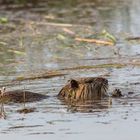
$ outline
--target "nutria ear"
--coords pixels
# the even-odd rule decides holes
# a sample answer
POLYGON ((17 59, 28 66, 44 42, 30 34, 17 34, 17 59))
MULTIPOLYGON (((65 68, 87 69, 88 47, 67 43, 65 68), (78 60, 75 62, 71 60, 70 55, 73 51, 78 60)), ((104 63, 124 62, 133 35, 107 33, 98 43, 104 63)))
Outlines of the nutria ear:
POLYGON ((71 79, 70 82, 70 87, 73 88, 78 88, 78 86, 79 86, 77 81, 73 79, 71 79))

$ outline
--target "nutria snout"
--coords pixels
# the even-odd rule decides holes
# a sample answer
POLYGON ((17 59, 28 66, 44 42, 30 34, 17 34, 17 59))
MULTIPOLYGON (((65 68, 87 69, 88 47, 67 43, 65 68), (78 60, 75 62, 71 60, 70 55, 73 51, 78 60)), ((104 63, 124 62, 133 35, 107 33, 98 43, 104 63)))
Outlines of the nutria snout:
POLYGON ((85 77, 87 78, 73 79, 69 80, 67 84, 61 89, 58 95, 58 97, 60 97, 66 99, 82 100, 93 99, 102 99, 100 98, 105 97, 108 89, 108 80, 104 78, 100 77, 85 77))

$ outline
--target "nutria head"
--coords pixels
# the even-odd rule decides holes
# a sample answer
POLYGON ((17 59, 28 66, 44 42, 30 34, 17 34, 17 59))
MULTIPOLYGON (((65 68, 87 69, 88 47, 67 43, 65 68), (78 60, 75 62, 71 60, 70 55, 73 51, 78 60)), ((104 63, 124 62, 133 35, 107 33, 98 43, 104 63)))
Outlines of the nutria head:
POLYGON ((102 97, 106 96, 107 91, 108 87, 108 80, 104 78, 100 77, 90 77, 86 78, 82 78, 78 79, 74 80, 76 79, 69 80, 69 83, 64 86, 61 90, 58 95, 59 97, 63 97, 65 99, 71 99, 78 100, 83 99, 81 100, 85 99, 83 100, 92 99, 100 99, 102 97))

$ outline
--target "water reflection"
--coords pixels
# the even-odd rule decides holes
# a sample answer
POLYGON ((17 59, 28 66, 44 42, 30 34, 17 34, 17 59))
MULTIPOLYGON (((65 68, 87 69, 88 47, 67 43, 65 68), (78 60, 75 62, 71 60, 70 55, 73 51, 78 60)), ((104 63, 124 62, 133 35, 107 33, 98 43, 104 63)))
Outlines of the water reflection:
POLYGON ((75 101, 77 102, 71 101, 66 101, 62 99, 60 99, 60 100, 63 105, 67 105, 67 111, 69 111, 73 113, 76 112, 91 113, 96 112, 100 112, 107 111, 107 109, 111 107, 111 104, 110 99, 96 100, 80 101, 75 101))
MULTIPOLYGON (((60 2, 58 1, 49 1, 48 4, 48 9, 46 13, 49 15, 53 15, 55 20, 51 19, 51 21, 68 23, 91 24, 93 27, 93 23, 95 24, 96 22, 96 29, 108 28, 110 31, 111 29, 115 32, 127 32, 133 34, 139 34, 139 7, 139 0, 135 0, 133 1, 129 0, 123 1, 125 0, 117 0, 113 1, 109 0, 103 1, 105 0, 95 0, 94 2, 91 0, 81 1, 83 0, 78 0, 72 1, 74 0, 70 0, 68 1, 64 0, 60 2)), ((47 9, 44 9, 44 13, 45 11, 47 9)))
MULTIPOLYGON (((139 0, 131 1, 129 0, 125 1, 121 1, 117 0, 112 8, 112 4, 110 7, 112 9, 100 9, 99 7, 100 16, 101 14, 101 19, 103 19, 103 24, 104 26, 110 28, 108 29, 113 29, 114 32, 126 32, 131 34, 136 35, 140 33, 139 30, 139 0)), ((106 6, 108 5, 103 5, 106 6)))
MULTIPOLYGON (((106 0, 108 1, 98 0, 94 1, 88 0, 84 1, 78 0, 75 1, 71 0, 68 1, 64 0, 60 2, 55 0, 53 1, 49 1, 45 4, 41 8, 46 7, 41 15, 44 17, 53 14, 54 18, 51 19, 47 18, 45 22, 68 23, 75 25, 76 24, 81 24, 78 26, 67 27, 69 30, 74 31, 77 35, 85 37, 92 35, 97 29, 100 33, 103 29, 107 29, 111 33, 115 35, 118 39, 116 46, 114 48, 104 47, 99 47, 94 44, 86 44, 78 43, 74 41, 67 45, 56 38, 61 34, 67 38, 71 37, 63 31, 63 27, 47 25, 40 26, 38 25, 34 25, 35 30, 40 33, 40 36, 37 35, 33 36, 33 34, 26 26, 22 28, 26 31, 24 37, 25 39, 23 40, 26 48, 25 50, 26 56, 18 56, 12 53, 8 53, 7 51, 3 51, 1 58, 1 63, 6 64, 12 64, 10 60, 19 62, 23 58, 24 63, 16 64, 12 68, 14 72, 30 71, 46 69, 59 69, 67 67, 73 67, 79 65, 85 65, 85 63, 89 63, 91 65, 88 61, 86 62, 81 59, 106 58, 118 57, 129 56, 135 56, 140 54, 139 44, 129 44, 123 41, 127 33, 131 35, 138 35, 140 30, 139 29, 139 0, 131 1, 130 0, 124 1, 120 0, 114 1, 106 0), (119 50, 120 56, 116 55, 117 47, 119 50), (79 26, 82 24, 86 26, 79 26), (71 47, 72 44, 75 47, 71 47)), ((8 71, 9 72, 8 68, 4 66, 5 67, 1 67, 1 71, 4 72, 8 71)), ((13 40, 18 47, 19 40, 13 40)), ((29 9, 34 13, 36 8, 40 7, 38 7, 29 9)), ((99 59, 97 63, 100 63, 99 59)), ((15 33, 12 37, 14 38, 15 33)), ((114 58, 111 62, 113 63, 114 58)), ((109 62, 106 60, 107 64, 109 62)))
POLYGON ((0 46, 0 52, 1 50, 0 55, 0 74, 3 75, 8 75, 12 73, 14 70, 15 72, 15 67, 10 65, 13 63, 15 63, 16 59, 15 55, 12 53, 8 52, 8 50, 4 47, 6 46, 0 46))

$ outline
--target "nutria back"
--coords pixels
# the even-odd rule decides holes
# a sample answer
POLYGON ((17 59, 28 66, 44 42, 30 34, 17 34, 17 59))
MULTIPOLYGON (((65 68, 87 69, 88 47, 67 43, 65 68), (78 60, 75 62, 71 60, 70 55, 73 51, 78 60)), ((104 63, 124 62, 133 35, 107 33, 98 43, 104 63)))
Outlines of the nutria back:
POLYGON ((41 94, 28 91, 20 90, 15 90, 13 91, 8 91, 4 92, 3 96, 0 96, 0 100, 4 102, 13 102, 17 103, 28 102, 32 102, 39 101, 48 97, 48 96, 41 94))
POLYGON ((108 80, 104 78, 100 77, 85 77, 87 78, 73 79, 69 80, 67 84, 61 89, 58 95, 58 97, 63 98, 67 100, 88 100, 97 99, 101 99, 101 98, 106 96, 108 87, 108 80))

